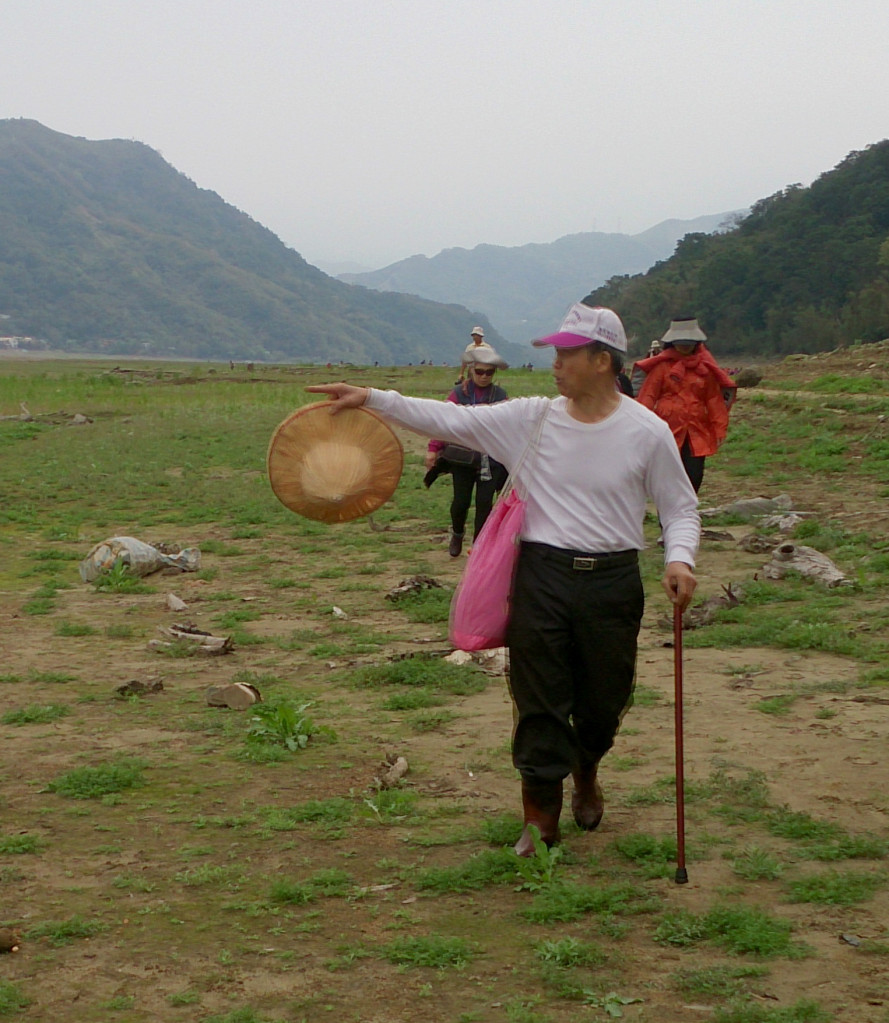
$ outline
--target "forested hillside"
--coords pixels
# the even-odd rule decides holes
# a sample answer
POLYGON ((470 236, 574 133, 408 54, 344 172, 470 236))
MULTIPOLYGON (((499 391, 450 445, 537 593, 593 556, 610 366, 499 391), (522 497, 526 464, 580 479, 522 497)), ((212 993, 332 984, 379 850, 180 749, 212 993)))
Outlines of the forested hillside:
POLYGON ((90 141, 54 132, 32 120, 1 120, 0 129, 0 333, 45 338, 53 347, 71 350, 215 358, 402 363, 424 359, 457 360, 473 323, 482 322, 492 340, 514 359, 518 357, 479 313, 406 295, 384 294, 340 283, 310 265, 271 232, 209 190, 199 188, 146 145, 126 140, 90 141))
POLYGON ((795 184, 755 204, 751 212, 732 232, 716 235, 693 234, 684 238, 671 258, 656 265, 644 275, 616 277, 592 292, 593 300, 618 310, 634 339, 637 352, 663 333, 672 317, 693 314, 723 351, 757 354, 823 351, 856 341, 871 342, 889 337, 889 139, 849 156, 807 188, 795 184))

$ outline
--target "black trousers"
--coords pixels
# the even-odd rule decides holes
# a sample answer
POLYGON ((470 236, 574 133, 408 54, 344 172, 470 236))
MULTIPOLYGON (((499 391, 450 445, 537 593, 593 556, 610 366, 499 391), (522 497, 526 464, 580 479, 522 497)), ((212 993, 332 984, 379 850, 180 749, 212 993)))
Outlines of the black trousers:
POLYGON ((696 494, 699 492, 703 480, 705 464, 705 456, 696 456, 691 453, 691 448, 689 440, 687 436, 680 450, 680 458, 690 481, 696 494))
POLYGON ((453 463, 451 469, 453 488, 453 497, 450 508, 452 528, 455 533, 463 534, 468 514, 472 501, 473 488, 475 488, 475 507, 474 536, 477 537, 492 509, 495 494, 504 486, 506 479, 506 471, 500 464, 492 461, 491 466, 492 480, 480 481, 478 470, 470 466, 463 466, 453 463))
POLYGON ((637 641, 645 599, 637 561, 632 552, 600 560, 592 571, 573 568, 574 553, 540 544, 523 543, 517 567, 507 639, 510 655, 510 682, 518 718, 513 739, 513 763, 526 781, 557 781, 575 770, 595 764, 612 745, 621 720, 631 701, 634 683, 637 641))

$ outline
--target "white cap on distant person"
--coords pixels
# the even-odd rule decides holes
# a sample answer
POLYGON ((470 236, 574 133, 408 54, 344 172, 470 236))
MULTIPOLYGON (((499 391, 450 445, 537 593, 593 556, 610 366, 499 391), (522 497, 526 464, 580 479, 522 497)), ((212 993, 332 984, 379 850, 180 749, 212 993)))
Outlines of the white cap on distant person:
POLYGON ((474 326, 471 331, 471 336, 475 336, 484 337, 484 332, 481 326, 474 326))
POLYGON ((628 345, 625 331, 620 319, 614 311, 603 307, 592 307, 579 302, 571 306, 562 323, 558 332, 533 341, 533 346, 538 347, 553 346, 563 348, 575 348, 587 345, 593 342, 600 342, 621 353, 626 353, 628 345))
POLYGON ((707 336, 699 326, 696 318, 688 317, 684 317, 670 321, 670 326, 661 339, 661 343, 665 347, 679 343, 699 343, 707 340, 707 336))

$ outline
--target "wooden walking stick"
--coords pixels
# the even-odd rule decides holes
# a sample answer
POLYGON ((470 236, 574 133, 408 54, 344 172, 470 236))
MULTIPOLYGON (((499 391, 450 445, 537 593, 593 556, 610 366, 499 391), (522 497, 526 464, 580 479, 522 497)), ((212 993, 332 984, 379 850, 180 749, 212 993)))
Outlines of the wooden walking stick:
POLYGON ((688 876, 685 864, 684 765, 683 730, 683 699, 682 695, 683 677, 682 628, 682 612, 678 605, 674 605, 674 682, 676 789, 677 848, 677 867, 675 875, 675 883, 684 884, 688 882, 688 876))

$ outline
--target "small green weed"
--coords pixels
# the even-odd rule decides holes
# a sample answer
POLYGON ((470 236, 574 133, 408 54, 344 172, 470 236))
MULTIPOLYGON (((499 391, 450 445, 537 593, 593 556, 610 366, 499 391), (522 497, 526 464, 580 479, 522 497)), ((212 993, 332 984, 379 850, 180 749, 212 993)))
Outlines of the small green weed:
POLYGON ((750 846, 742 851, 740 855, 733 860, 732 865, 733 872, 738 876, 748 881, 763 880, 773 880, 779 877, 783 871, 783 865, 773 853, 755 846, 750 846))
POLYGON ((45 724, 59 719, 70 713, 70 707, 63 705, 46 705, 32 704, 19 710, 6 712, 0 720, 4 724, 18 726, 29 724, 45 724))
POLYGON ((452 591, 448 588, 429 588, 401 596, 396 602, 397 608, 405 614, 409 621, 422 624, 446 623, 449 618, 452 591))
POLYGON ((535 923, 567 922, 579 919, 591 913, 608 916, 631 912, 639 895, 637 886, 627 884, 605 885, 596 887, 580 885, 573 882, 562 881, 545 887, 535 894, 533 904, 522 912, 522 916, 535 923))
POLYGON ((538 943, 535 947, 535 955, 543 962, 551 964, 563 969, 579 966, 591 966, 600 965, 606 961, 607 956, 599 947, 572 937, 558 940, 546 940, 538 943))
POLYGON ((788 901, 847 906, 855 905, 870 898, 874 892, 885 885, 886 879, 882 876, 857 872, 841 872, 830 870, 791 882, 788 886, 788 901))
POLYGON ((87 920, 75 915, 64 921, 56 922, 45 922, 30 929, 25 936, 32 940, 46 938, 53 947, 59 947, 65 945, 78 938, 88 938, 107 930, 107 925, 95 920, 87 920))
POLYGON ((128 565, 119 560, 109 571, 100 574, 93 582, 95 592, 108 593, 131 594, 147 594, 156 592, 154 588, 144 583, 140 577, 133 574, 128 565))
POLYGON ((511 849, 499 849, 497 850, 486 850, 472 857, 464 863, 453 867, 442 867, 428 868, 420 872, 415 883, 419 890, 440 894, 478 890, 489 886, 514 883, 518 873, 517 858, 511 849))
POLYGON ((21 835, 4 836, 0 837, 0 855, 26 854, 35 853, 41 848, 42 844, 41 840, 36 836, 25 834, 21 835))
POLYGON ((315 725, 305 712, 312 704, 308 702, 297 704, 287 699, 275 704, 257 704, 253 709, 247 736, 249 743, 269 744, 283 747, 291 751, 303 749, 307 746, 312 736, 322 732, 329 737, 334 737, 334 733, 328 728, 315 725))
POLYGON ((305 905, 320 896, 330 897, 337 896, 345 896, 353 890, 354 882, 347 872, 335 869, 331 869, 318 872, 303 882, 293 882, 285 880, 276 881, 270 889, 269 898, 271 902, 295 905, 305 905))
POLYGON ((532 841, 535 855, 528 857, 517 857, 517 871, 523 880, 518 890, 538 891, 552 885, 555 880, 556 867, 562 855, 562 849, 557 845, 548 847, 541 837, 539 829, 534 825, 529 825, 528 832, 532 841))
POLYGON ((422 687, 455 695, 469 695, 483 691, 488 683, 487 677, 476 665, 454 665, 440 659, 412 657, 382 665, 360 668, 351 675, 352 684, 369 688, 378 688, 387 686, 422 687))
POLYGON ((363 801, 379 823, 384 823, 394 822, 415 816, 416 811, 417 793, 402 789, 393 788, 379 791, 371 798, 367 798, 363 801))
POLYGON ((745 1001, 737 1002, 726 1007, 717 1008, 712 1018, 713 1023, 830 1023, 834 1016, 820 1007, 817 1003, 802 999, 791 1006, 776 1008, 772 1008, 745 1001))
POLYGON ((65 672, 45 671, 31 671, 28 676, 28 681, 33 683, 42 684, 63 684, 78 681, 77 676, 65 672))
POLYGON ((145 782, 142 774, 144 763, 134 760, 119 760, 98 765, 94 767, 81 767, 68 772, 49 784, 46 790, 75 799, 93 799, 143 786, 145 782))
POLYGON ((201 998, 200 994, 194 991, 186 990, 185 991, 173 993, 167 996, 167 1000, 170 1005, 178 1007, 180 1006, 200 1004, 201 998))
POLYGON ((522 828, 522 823, 518 817, 513 815, 505 815, 483 820, 480 826, 480 834, 484 841, 491 845, 501 847, 514 845, 520 836, 522 828))
POLYGON ((681 971, 673 975, 673 980, 677 988, 685 993, 713 997, 725 998, 742 993, 747 989, 746 981, 753 978, 761 977, 768 972, 765 966, 733 966, 721 965, 681 971))
POLYGON ((637 833, 618 838, 613 844, 614 849, 622 856, 638 866, 645 877, 651 878, 671 876, 677 855, 676 838, 671 836, 659 838, 647 834, 637 833))
POLYGON ((779 694, 773 697, 760 699, 753 707, 763 713, 772 715, 781 716, 786 715, 798 698, 798 694, 779 694))
POLYGON ((716 907, 701 917, 682 910, 664 915, 654 934, 655 940, 682 947, 689 946, 706 941, 724 948, 734 955, 748 954, 766 958, 781 956, 795 958, 807 953, 804 948, 793 944, 790 937, 792 928, 790 922, 780 918, 772 917, 759 909, 737 906, 716 907))
POLYGON ((17 985, 0 978, 0 1016, 11 1016, 19 1013, 31 1006, 31 1000, 21 991, 17 985))
POLYGON ((426 967, 438 969, 452 968, 463 969, 476 955, 475 946, 464 938, 432 935, 424 937, 408 937, 397 939, 382 948, 381 956, 394 964, 407 967, 426 967))
POLYGON ((424 689, 416 689, 390 695, 380 706, 383 710, 398 711, 407 711, 433 707, 438 705, 442 702, 442 698, 434 693, 424 689))
POLYGON ((455 712, 445 709, 431 709, 411 716, 407 722, 413 730, 421 733, 438 731, 457 718, 455 712))
POLYGON ((338 828, 350 821, 356 808, 353 802, 343 797, 333 797, 326 800, 311 800, 299 806, 287 808, 274 807, 265 811, 266 826, 275 831, 289 831, 303 823, 309 823, 338 828))

